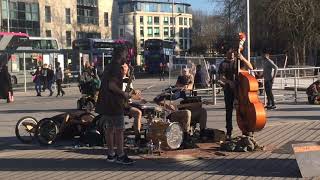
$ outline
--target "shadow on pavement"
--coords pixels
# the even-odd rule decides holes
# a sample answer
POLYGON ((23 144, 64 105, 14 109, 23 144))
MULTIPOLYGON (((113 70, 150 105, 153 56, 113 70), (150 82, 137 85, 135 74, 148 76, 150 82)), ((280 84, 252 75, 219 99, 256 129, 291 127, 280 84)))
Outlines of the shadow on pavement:
MULTIPOLYGON (((262 159, 238 158, 231 156, 227 156, 214 158, 202 158, 185 160, 170 158, 147 158, 144 156, 132 156, 136 159, 136 163, 132 166, 123 166, 113 163, 108 163, 105 159, 105 149, 101 147, 86 148, 74 148, 72 141, 63 141, 54 145, 46 146, 40 146, 36 141, 32 144, 22 144, 14 137, 0 138, 0 171, 74 171, 133 171, 166 171, 171 172, 176 171, 180 172, 189 171, 203 171, 211 175, 232 175, 270 177, 301 177, 299 169, 295 159, 280 159, 276 158, 262 159), (194 163, 189 161, 196 161, 200 163, 194 163), (28 154, 33 157, 28 158, 28 154), (9 153, 10 155, 5 155, 9 153)), ((272 152, 275 153, 282 153, 280 152, 272 152)))
POLYGON ((15 109, 17 110, 0 110, 0 113, 5 113, 3 114, 8 113, 35 113, 50 112, 71 112, 76 110, 74 109, 42 109, 44 110, 39 109, 25 110, 21 110, 15 109))
POLYGON ((100 157, 94 158, 87 158, 83 159, 79 158, 31 158, 25 157, 23 158, 0 158, 0 171, 128 171, 126 172, 135 171, 166 171, 170 172, 177 171, 195 171, 193 172, 202 171, 207 172, 207 174, 216 175, 232 175, 270 177, 301 177, 298 167, 294 159, 263 159, 265 160, 257 159, 220 159, 198 160, 202 162, 195 165, 184 163, 178 161, 171 163, 163 161, 159 161, 152 159, 137 159, 135 164, 131 166, 123 166, 113 163, 108 163, 105 159, 100 157), (289 169, 287 165, 291 165, 289 169))
POLYGON ((310 116, 302 116, 304 115, 300 116, 295 115, 289 116, 286 115, 282 116, 273 116, 275 115, 268 117, 268 119, 282 119, 291 120, 289 119, 296 120, 319 120, 319 116, 318 115, 310 116))

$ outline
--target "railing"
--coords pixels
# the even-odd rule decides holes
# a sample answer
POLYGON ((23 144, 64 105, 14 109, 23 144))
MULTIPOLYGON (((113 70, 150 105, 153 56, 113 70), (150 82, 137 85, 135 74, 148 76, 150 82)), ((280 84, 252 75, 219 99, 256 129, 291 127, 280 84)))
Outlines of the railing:
MULTIPOLYGON (((307 67, 303 68, 282 68, 278 69, 277 77, 275 78, 274 82, 273 89, 277 90, 285 90, 289 91, 292 89, 294 93, 293 96, 295 104, 296 103, 297 103, 299 98, 298 95, 298 90, 301 89, 305 91, 307 87, 319 78, 320 67, 307 67), (313 75, 310 75, 310 71, 311 73, 313 75)), ((261 72, 264 70, 252 70, 252 72, 261 72)), ((280 96, 285 96, 289 94, 287 94, 281 94, 280 96)), ((264 83, 264 78, 260 80, 264 83)), ((264 99, 266 99, 265 93, 264 95, 264 99)), ((264 89, 264 87, 261 87, 261 89, 264 89)), ((279 96, 279 95, 275 94, 275 96, 279 96)))
MULTIPOLYGON (((303 90, 303 94, 305 94, 305 90, 309 87, 309 85, 320 78, 320 67, 305 67, 303 68, 279 68, 276 78, 275 78, 273 87, 275 99, 280 102, 287 99, 292 100, 297 103, 301 97, 299 97, 299 90, 303 90), (281 93, 276 93, 280 91, 281 93), (282 93, 281 91, 286 91, 282 93), (281 99, 282 96, 282 100, 281 99)), ((210 87, 201 89, 196 89, 193 91, 210 91, 212 96, 213 104, 215 105, 219 96, 217 92, 221 90, 222 88, 218 86, 214 82, 210 87)), ((180 74, 180 70, 187 65, 181 64, 176 64, 178 65, 173 65, 172 72, 173 77, 178 74, 180 74)), ((259 88, 264 90, 264 79, 258 79, 263 85, 259 88)), ((266 93, 259 97, 266 103, 266 93)), ((251 73, 257 72, 261 72, 264 70, 252 70, 251 73)), ((301 92, 300 95, 301 96, 301 92)))

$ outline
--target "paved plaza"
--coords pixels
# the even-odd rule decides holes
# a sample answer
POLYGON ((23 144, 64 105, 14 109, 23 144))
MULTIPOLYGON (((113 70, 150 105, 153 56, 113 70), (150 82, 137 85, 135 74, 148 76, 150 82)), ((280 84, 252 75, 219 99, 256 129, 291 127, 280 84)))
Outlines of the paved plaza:
MULTIPOLYGON (((21 144, 16 138, 14 132, 15 123, 23 116, 32 116, 39 120, 45 117, 49 117, 76 108, 76 101, 81 95, 76 87, 66 88, 66 95, 62 97, 47 97, 48 92, 43 93, 44 97, 36 97, 34 91, 29 89, 27 93, 21 92, 15 92, 15 102, 7 105, 4 101, 0 101, 0 179, 94 179, 176 179, 292 179, 302 178, 290 144, 306 142, 320 142, 320 136, 319 105, 307 105, 306 101, 295 104, 293 99, 282 103, 278 103, 278 109, 273 111, 267 111, 268 122, 265 128, 260 132, 256 133, 256 138, 258 142, 266 147, 266 151, 239 153, 231 153, 212 151, 212 158, 179 158, 163 159, 145 158, 145 156, 132 156, 137 161, 134 165, 126 166, 106 162, 105 151, 101 148, 75 148, 73 143, 58 143, 47 147, 41 146, 35 143, 31 145, 21 144)), ((223 97, 219 94, 217 104, 205 106, 208 112, 208 127, 224 130, 225 122, 225 115, 223 97)), ((168 81, 163 82, 156 79, 137 79, 134 84, 137 89, 153 85, 154 87, 144 92, 147 100, 151 100, 157 94, 168 85, 168 81)), ((235 128, 238 135, 239 130, 235 128)))

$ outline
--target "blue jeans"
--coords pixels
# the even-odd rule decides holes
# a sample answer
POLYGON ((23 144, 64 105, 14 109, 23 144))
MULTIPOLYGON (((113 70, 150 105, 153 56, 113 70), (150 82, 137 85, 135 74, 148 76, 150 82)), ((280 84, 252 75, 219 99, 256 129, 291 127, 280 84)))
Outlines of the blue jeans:
POLYGON ((53 81, 51 80, 49 81, 48 82, 48 88, 51 94, 53 91, 52 92, 52 87, 53 81))
POLYGON ((37 94, 41 94, 41 81, 40 80, 36 80, 35 83, 35 89, 37 93, 37 94))

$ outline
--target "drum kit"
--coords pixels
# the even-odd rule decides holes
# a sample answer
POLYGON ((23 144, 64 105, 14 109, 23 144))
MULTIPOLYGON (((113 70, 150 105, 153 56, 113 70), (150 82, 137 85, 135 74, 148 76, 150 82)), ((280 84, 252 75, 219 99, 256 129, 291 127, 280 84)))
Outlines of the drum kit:
POLYGON ((155 105, 149 105, 136 103, 132 103, 131 106, 135 107, 141 110, 142 112, 143 117, 147 118, 147 122, 144 126, 146 131, 146 140, 150 142, 156 146, 162 149, 172 150, 179 149, 183 141, 183 131, 179 123, 175 122, 171 122, 166 118, 166 114, 164 109, 162 107, 155 105))

